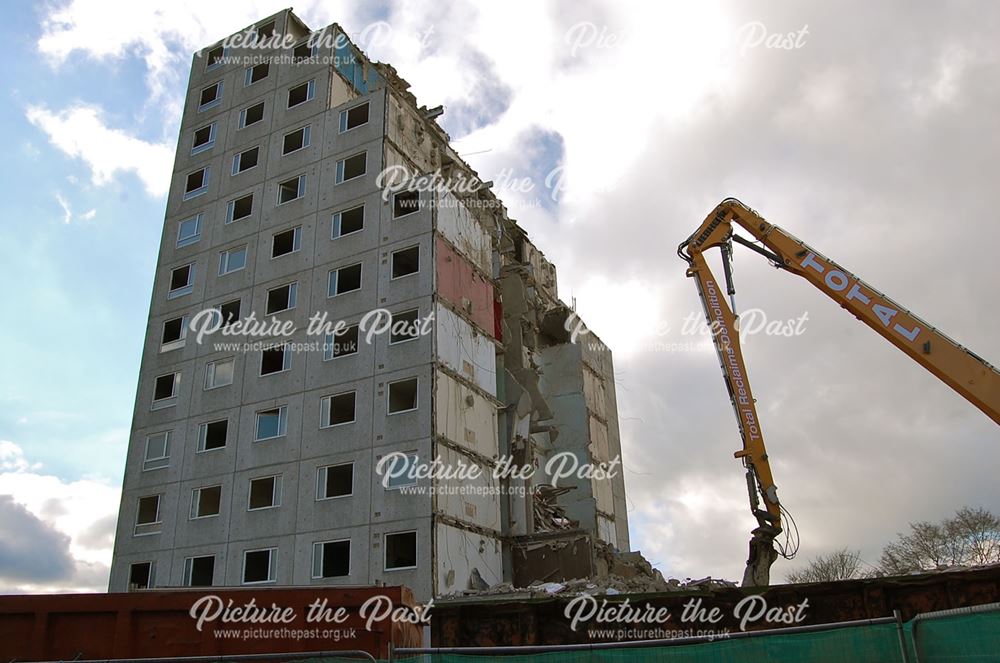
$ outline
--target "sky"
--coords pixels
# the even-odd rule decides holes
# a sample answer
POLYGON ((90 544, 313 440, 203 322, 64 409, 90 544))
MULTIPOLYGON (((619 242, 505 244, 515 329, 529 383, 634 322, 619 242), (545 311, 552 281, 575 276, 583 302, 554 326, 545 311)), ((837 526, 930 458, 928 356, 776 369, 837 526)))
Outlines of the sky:
MULTIPOLYGON (((446 108, 440 120, 458 150, 495 191, 558 270, 560 293, 613 350, 632 543, 667 576, 741 578, 751 527, 741 466, 731 455, 741 445, 715 354, 690 322, 701 318, 700 302, 674 251, 723 197, 737 197, 993 363, 1000 362, 996 192, 1000 149, 1000 7, 988 2, 666 2, 559 0, 502 3, 317 1, 295 4, 295 12, 313 29, 338 21, 371 58, 392 63, 422 104, 446 108)), ((0 336, 0 592, 102 591, 106 588, 121 481, 157 251, 191 53, 287 6, 286 2, 241 2, 55 0, 11 3, 0 31, 8 45, 0 118, 10 140, 0 171, 0 277, 7 284, 0 336)), ((745 250, 736 257, 737 304, 749 320, 795 324, 796 336, 751 334, 743 347, 780 496, 799 524, 800 558, 774 566, 777 581, 813 557, 847 545, 875 565, 882 547, 915 520, 940 520, 964 505, 1000 511, 1000 431, 987 417, 806 283, 745 250)))

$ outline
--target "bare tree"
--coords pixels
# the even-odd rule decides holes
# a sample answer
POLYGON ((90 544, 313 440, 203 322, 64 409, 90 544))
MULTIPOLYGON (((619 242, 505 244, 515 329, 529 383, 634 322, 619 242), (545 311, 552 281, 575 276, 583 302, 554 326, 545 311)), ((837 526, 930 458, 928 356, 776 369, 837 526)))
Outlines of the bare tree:
POLYGON ((790 572, 787 577, 790 583, 803 583, 822 582, 855 579, 871 575, 862 571, 862 563, 859 551, 844 547, 826 555, 820 555, 810 561, 806 568, 798 571, 790 572))
POLYGON ((922 571, 929 571, 953 565, 973 566, 1000 562, 1000 518, 985 509, 964 507, 953 516, 937 524, 926 522, 911 523, 909 533, 897 535, 897 540, 885 546, 880 561, 881 571, 890 576, 922 571))
POLYGON ((953 539, 961 542, 961 558, 967 565, 982 565, 1000 562, 1000 518, 983 508, 973 509, 966 507, 956 513, 954 517, 948 521, 948 532, 953 539))

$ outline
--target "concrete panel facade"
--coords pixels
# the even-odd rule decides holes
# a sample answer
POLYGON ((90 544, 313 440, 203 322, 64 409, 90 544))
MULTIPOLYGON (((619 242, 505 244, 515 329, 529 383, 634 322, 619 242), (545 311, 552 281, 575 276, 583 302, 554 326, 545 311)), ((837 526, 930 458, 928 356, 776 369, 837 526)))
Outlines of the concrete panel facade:
MULTIPOLYGON (((319 48, 316 57, 340 56, 338 63, 271 61, 266 76, 250 84, 243 62, 193 60, 167 202, 136 396, 109 589, 127 591, 131 564, 151 562, 153 587, 184 586, 186 559, 213 557, 212 584, 406 584, 419 600, 509 580, 503 561, 503 537, 525 532, 531 497, 522 497, 518 515, 507 514, 491 468, 503 453, 498 412, 509 386, 500 334, 498 235, 505 212, 485 186, 476 194, 419 190, 415 210, 395 205, 400 189, 389 189, 379 174, 398 165, 411 175, 450 170, 475 178, 434 120, 439 111, 418 107, 406 83, 388 66, 371 63, 351 45, 319 48), (379 461, 396 452, 414 456, 416 464, 476 465, 483 475, 468 482, 422 478, 385 483, 379 461), (204 318, 210 308, 237 314, 237 321, 290 326, 283 335, 212 333, 200 341, 190 321, 204 318), (321 316, 330 325, 360 326, 356 345, 333 348, 325 334, 307 334, 307 325, 321 316), (421 331, 415 338, 367 331, 384 315, 399 318, 416 313, 421 331), (347 557, 325 578, 317 552, 333 541, 346 543, 347 557), (245 575, 246 554, 269 550, 270 566, 263 579, 245 575), (200 490, 218 488, 218 513, 199 514, 193 507, 200 490), (251 486, 269 485, 273 476, 274 504, 251 508, 251 486), (291 248, 275 253, 276 237, 292 232, 291 248), (150 499, 156 497, 156 519, 149 520, 150 499), (300 136, 298 150, 285 147, 300 136)), ((610 354, 578 349, 539 353, 550 373, 546 383, 566 441, 584 461, 620 452, 610 354)), ((627 531, 613 517, 624 512, 624 485, 581 486, 572 516, 627 546, 627 531)), ((555 293, 555 271, 539 251, 526 258, 545 292, 555 293)), ((305 38, 308 32, 289 9, 257 22, 305 38)), ((232 49, 225 55, 286 56, 290 53, 232 49)), ((520 411, 517 430, 526 433, 535 422, 520 411)), ((519 358, 533 356, 534 350, 511 346, 519 358)))

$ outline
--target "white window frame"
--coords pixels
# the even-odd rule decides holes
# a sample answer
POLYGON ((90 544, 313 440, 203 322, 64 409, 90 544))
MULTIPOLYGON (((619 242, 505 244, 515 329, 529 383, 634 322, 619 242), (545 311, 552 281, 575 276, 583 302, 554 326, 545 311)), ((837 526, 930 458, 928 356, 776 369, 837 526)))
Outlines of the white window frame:
POLYGON ((224 81, 220 80, 213 84, 203 87, 199 92, 199 101, 198 112, 200 112, 213 108, 221 103, 224 89, 224 81), (200 104, 201 96, 205 90, 210 87, 217 87, 217 92, 216 97, 211 101, 205 104, 200 104))
POLYGON ((312 34, 307 39, 292 46, 292 54, 293 64, 297 65, 302 63, 295 60, 295 50, 301 46, 308 46, 310 51, 308 58, 315 58, 318 52, 318 44, 314 43, 310 44, 309 42, 312 38, 312 34))
POLYGON ((242 195, 227 202, 227 210, 225 224, 228 224, 250 218, 253 214, 254 198, 253 192, 246 195, 242 195), (251 197, 251 208, 250 213, 237 219, 234 219, 235 207, 236 202, 248 197, 251 197))
POLYGON ((261 363, 259 370, 258 377, 263 378, 291 371, 292 357, 291 347, 289 343, 281 343, 262 348, 261 351, 261 363), (271 350, 280 346, 283 350, 282 361, 282 369, 269 373, 263 373, 263 355, 264 351, 271 350))
POLYGON ((420 320, 419 308, 414 309, 409 309, 390 314, 390 319, 389 338, 388 345, 393 346, 397 346, 409 342, 418 340, 421 336, 409 336, 401 340, 392 341, 392 328, 396 321, 396 316, 400 316, 406 314, 416 312, 416 321, 420 320))
POLYGON ((155 560, 143 560, 129 563, 129 569, 127 591, 144 591, 155 587, 155 573, 156 565, 155 560), (132 567, 141 565, 148 565, 149 567, 148 582, 147 587, 133 589, 131 581, 132 575, 132 567))
POLYGON ((295 309, 297 304, 297 281, 288 283, 268 289, 265 294, 265 315, 276 315, 276 314, 295 309), (267 301, 269 298, 270 293, 286 287, 289 287, 288 304, 286 308, 268 312, 266 312, 267 308, 267 301))
POLYGON ((291 203, 304 198, 306 190, 306 176, 304 173, 293 178, 288 179, 278 183, 277 187, 276 206, 279 206, 291 203), (281 200, 282 185, 286 184, 293 179, 297 180, 297 192, 296 197, 285 201, 281 200))
POLYGON ((144 450, 142 470, 144 472, 167 468, 169 465, 172 430, 166 430, 146 436, 144 450), (162 444, 163 449, 162 456, 150 456, 150 443, 152 439, 157 438, 162 436, 163 441, 162 444))
POLYGON ((300 251, 301 245, 302 226, 301 225, 272 234, 271 253, 270 259, 273 260, 294 254, 300 251), (289 231, 293 231, 293 247, 291 251, 275 256, 274 253, 274 238, 289 231))
POLYGON ((182 220, 178 223, 177 238, 175 248, 180 248, 194 244, 200 241, 201 234, 203 226, 204 213, 199 213, 191 217, 182 220), (182 233, 184 225, 194 221, 195 232, 185 238, 182 233))
POLYGON ((392 416, 412 412, 419 410, 420 381, 418 376, 409 376, 409 377, 398 379, 387 383, 386 390, 387 416, 392 416), (409 409, 392 412, 389 408, 391 403, 390 392, 392 385, 410 381, 416 379, 415 399, 415 407, 409 409))
POLYGON ((235 378, 235 356, 231 356, 211 361, 206 364, 206 369, 204 390, 210 390, 232 385, 235 378), (230 364, 232 367, 229 382, 215 382, 219 366, 226 363, 230 364))
POLYGON ((337 578, 345 578, 350 577, 352 569, 353 557, 351 549, 351 538, 340 539, 321 541, 317 541, 313 543, 311 580, 321 580, 337 578), (324 555, 323 546, 327 544, 340 543, 346 543, 348 544, 348 573, 344 575, 331 576, 327 577, 322 575, 322 571, 324 555), (317 557, 317 550, 319 554, 317 557))
POLYGON ((286 111, 303 105, 314 99, 315 95, 315 79, 310 79, 309 81, 289 87, 286 96, 286 111), (307 87, 306 99, 293 105, 289 105, 289 97, 291 94, 292 90, 302 87, 304 85, 308 86, 307 87))
POLYGON ((219 277, 241 271, 246 268, 248 259, 248 245, 244 245, 225 250, 220 252, 219 269, 219 277), (241 253, 243 254, 243 263, 238 267, 230 269, 232 258, 241 253))
POLYGON ((241 585, 253 585, 272 584, 276 582, 276 560, 278 549, 277 547, 264 548, 244 550, 242 558, 241 575, 241 585), (246 581, 246 569, 247 555, 250 553, 265 551, 269 552, 269 564, 268 579, 261 581, 246 581))
POLYGON ((223 65, 224 61, 228 54, 228 50, 224 45, 220 44, 206 50, 206 63, 205 72, 212 71, 223 65), (211 56, 211 52, 218 48, 222 48, 223 53, 219 61, 212 63, 209 62, 211 56))
POLYGON ((200 169, 192 171, 185 176, 185 187, 189 176, 197 172, 204 172, 202 184, 199 188, 184 192, 182 198, 185 201, 192 199, 207 192, 209 185, 211 168, 207 165, 200 169))
POLYGON ((364 283, 364 275, 363 262, 358 262, 332 269, 328 273, 328 292, 327 299, 358 292, 363 289, 364 283), (340 293, 332 291, 336 289, 335 285, 339 280, 339 272, 343 269, 351 268, 361 266, 361 276, 358 287, 354 289, 340 293))
POLYGON ((267 408, 263 410, 259 410, 255 412, 255 430, 254 441, 259 442, 282 438, 287 435, 287 405, 282 405, 274 408, 267 408), (278 410, 278 427, 277 434, 273 436, 263 437, 260 436, 260 418, 263 413, 273 411, 278 410))
POLYGON ((419 190, 415 191, 411 189, 404 189, 393 193, 391 208, 390 207, 392 218, 393 220, 403 218, 419 212, 422 207, 422 202, 419 190), (396 197, 402 194, 408 194, 416 192, 418 203, 416 207, 411 208, 403 213, 398 215, 395 214, 396 206, 396 197))
POLYGON ((180 318, 171 318, 164 321, 163 328, 167 323, 180 319, 181 323, 180 337, 172 341, 163 342, 163 337, 162 326, 160 336, 161 340, 160 349, 161 353, 175 350, 184 347, 186 343, 186 335, 188 328, 188 321, 187 316, 180 316, 180 318))
POLYGON ((171 372, 155 376, 153 382, 153 397, 151 410, 157 410, 175 406, 178 395, 182 375, 181 371, 171 372), (156 384, 159 378, 168 376, 172 375, 174 379, 172 392, 171 396, 158 399, 155 396, 156 384))
POLYGON ((252 43, 255 44, 259 43, 263 40, 265 41, 273 38, 276 34, 276 25, 274 19, 261 25, 254 26, 252 29, 252 43), (264 27, 270 27, 270 34, 262 38, 260 34, 260 29, 264 27))
POLYGON ((293 131, 284 134, 282 138, 282 157, 294 154, 310 147, 311 143, 311 125, 306 125, 293 131), (303 140, 301 146, 293 150, 286 152, 284 150, 284 142, 287 137, 299 132, 303 132, 303 140))
POLYGON ((320 430, 349 425, 355 423, 357 419, 357 390, 348 390, 322 397, 320 404, 320 430), (354 394, 354 405, 352 413, 352 420, 341 422, 334 424, 329 423, 330 416, 332 408, 332 400, 337 397, 347 394, 354 394))
POLYGON ((186 285, 168 291, 167 296, 168 300, 190 294, 193 290, 196 274, 196 262, 191 262, 171 269, 169 281, 173 282, 173 273, 179 269, 186 267, 189 268, 188 275, 188 281, 186 285))
POLYGON ((215 572, 215 555, 194 555, 196 556, 186 557, 184 561, 184 574, 183 585, 186 587, 192 587, 193 567, 194 560, 196 559, 213 558, 213 575, 212 582, 210 586, 214 586, 215 572))
POLYGON ((341 111, 340 112, 338 123, 339 133, 342 134, 364 126, 369 123, 371 116, 371 112, 370 99, 341 111), (347 127, 348 116, 349 112, 364 105, 369 105, 369 112, 368 119, 364 122, 354 126, 355 127, 347 127))
POLYGON ((153 530, 152 528, 162 524, 162 494, 148 494, 139 496, 136 501, 137 508, 136 513, 134 529, 134 536, 144 536, 159 533, 160 529, 153 530), (157 501, 156 513, 154 521, 141 523, 139 521, 139 517, 141 509, 140 506, 142 500, 155 497, 157 501), (149 528, 149 531, 141 531, 140 528, 149 528))
POLYGON ((259 145, 242 150, 234 155, 232 164, 231 175, 234 177, 247 172, 256 168, 260 165, 261 157, 259 145), (256 150, 257 156, 257 160, 254 165, 245 169, 241 169, 242 156, 245 154, 256 150))
POLYGON ((390 281, 395 281, 418 275, 420 272, 421 267, 420 252, 420 244, 416 244, 390 252, 390 262, 389 266, 390 276, 390 281), (411 250, 413 249, 417 249, 417 268, 415 271, 399 276, 392 276, 393 268, 393 262, 396 254, 411 250))
MULTIPOLYGON (((226 325, 223 315, 222 307, 235 301, 239 303, 240 313, 241 315, 242 311, 242 302, 241 298, 236 298, 238 299, 225 301, 220 303, 213 308, 217 313, 219 317, 218 318, 221 324, 226 325)), ((238 316, 234 319, 239 320, 241 316, 238 316)))
POLYGON ((197 146, 194 145, 194 140, 192 143, 191 155, 195 155, 211 149, 215 145, 217 124, 216 122, 211 122, 210 124, 200 127, 193 132, 193 136, 196 136, 198 132, 205 128, 209 128, 209 139, 207 142, 197 146))
POLYGON ((225 449, 228 444, 228 418, 217 419, 199 424, 197 445, 196 449, 196 453, 207 453, 220 450, 225 449), (219 447, 207 448, 207 436, 208 426, 225 420, 227 426, 226 437, 226 443, 219 447))
POLYGON ((266 62, 262 62, 245 68, 244 87, 249 87, 264 80, 270 76, 270 64, 266 62), (260 66, 267 66, 267 73, 260 79, 256 81, 251 81, 252 74, 253 70, 260 66))
POLYGON ((246 129, 248 126, 252 126, 264 120, 264 115, 266 111, 266 105, 264 101, 260 101, 244 108, 240 111, 237 130, 246 129), (247 111, 252 108, 259 106, 263 106, 262 111, 261 119, 249 124, 246 121, 247 111))
POLYGON ((419 568, 419 534, 417 530, 402 530, 404 531, 388 532, 383 535, 383 546, 384 550, 383 557, 383 571, 388 572, 410 570, 419 568), (415 563, 413 566, 401 567, 388 567, 388 562, 387 558, 388 550, 387 540, 389 536, 405 534, 410 534, 414 534, 414 555, 415 563))
MULTIPOLYGON (((404 475, 395 479, 390 477, 386 482, 384 489, 386 491, 398 490, 404 488, 418 485, 418 479, 409 477, 404 475), (392 483, 395 481, 404 481, 407 483, 392 483)), ((419 461, 419 452, 416 450, 402 452, 407 458, 407 464, 405 469, 407 470, 419 461)), ((393 457, 398 459, 398 455, 393 457)), ((386 470, 391 469, 387 466, 386 470)))
POLYGON ((189 520, 199 520, 218 517, 221 515, 222 503, 222 498, 221 494, 222 488, 222 484, 212 484, 214 485, 200 486, 192 490, 192 498, 191 507, 189 515, 189 520), (220 492, 219 511, 213 514, 199 515, 200 507, 200 497, 202 489, 219 488, 220 492))
POLYGON ((366 213, 364 204, 359 205, 344 209, 334 213, 331 218, 331 240, 334 240, 364 231, 366 213), (362 211, 362 228, 345 233, 341 232, 342 222, 342 214, 353 211, 360 208, 362 211))
POLYGON ((335 185, 339 185, 348 182, 358 180, 364 177, 368 174, 367 167, 367 150, 362 150, 337 161, 336 166, 336 170, 335 185), (345 177, 346 161, 363 154, 365 157, 365 167, 364 172, 347 179, 345 177))
POLYGON ((329 465, 321 466, 317 468, 316 501, 325 501, 353 497, 355 484, 355 464, 352 460, 344 463, 337 463, 329 465), (351 492, 346 494, 329 496, 325 495, 325 491, 327 480, 327 474, 329 469, 335 467, 341 467, 346 465, 351 465, 351 492))
POLYGON ((248 482, 247 503, 246 511, 254 511, 265 511, 271 509, 279 508, 282 503, 283 482, 281 473, 276 475, 267 475, 250 478, 248 482), (272 486, 272 504, 262 507, 251 507, 251 497, 254 482, 268 479, 273 479, 272 486))
POLYGON ((338 339, 344 335, 331 332, 326 334, 324 338, 324 348, 323 361, 330 361, 356 355, 359 353, 360 339, 360 333, 359 324, 351 324, 346 327, 345 331, 353 327, 358 328, 358 337, 354 352, 347 353, 336 357, 334 354, 335 345, 339 343, 338 339))

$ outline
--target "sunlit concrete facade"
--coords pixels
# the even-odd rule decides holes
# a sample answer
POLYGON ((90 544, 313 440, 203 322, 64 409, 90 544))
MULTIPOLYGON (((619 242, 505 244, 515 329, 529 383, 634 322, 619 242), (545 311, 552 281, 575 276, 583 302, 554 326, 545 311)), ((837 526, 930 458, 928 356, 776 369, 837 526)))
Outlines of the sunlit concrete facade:
MULTIPOLYGON (((387 189, 378 175, 393 166, 412 174, 442 171, 476 179, 434 120, 441 110, 421 108, 390 66, 370 63, 334 26, 324 29, 332 38, 311 47, 309 29, 288 10, 252 25, 258 36, 291 35, 289 44, 261 50, 210 47, 194 57, 165 217, 136 398, 110 582, 111 591, 192 585, 406 584, 422 599, 492 584, 511 578, 510 539, 534 531, 529 521, 511 522, 512 503, 490 471, 517 435, 511 423, 505 336, 510 336, 499 279, 517 260, 502 244, 499 228, 513 223, 484 184, 471 194, 387 189), (327 337, 306 334, 311 315, 356 326, 380 309, 400 320, 422 319, 427 333, 411 338, 361 332, 353 351, 331 353, 327 337), (386 488, 375 467, 390 452, 403 452, 422 463, 477 464, 483 478, 449 483, 466 491, 430 491, 443 482, 419 478, 420 495, 402 478, 386 488), (291 321, 296 330, 276 352, 274 338, 247 348, 227 345, 247 339, 215 333, 199 341, 190 325, 211 308, 246 319, 291 321), (271 56, 265 71, 257 62, 271 56)), ((579 526, 624 549, 628 546, 621 476, 614 487, 581 486, 570 509, 579 526)), ((601 406, 582 392, 586 363, 579 347, 573 360, 581 382, 573 442, 589 460, 588 410, 614 403, 609 351, 602 370, 601 406)), ((618 448, 617 421, 602 413, 599 420, 614 438, 592 457, 602 459, 618 448)), ((530 511, 530 497, 512 508, 530 511)))

